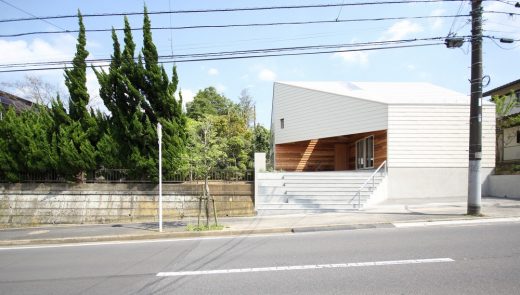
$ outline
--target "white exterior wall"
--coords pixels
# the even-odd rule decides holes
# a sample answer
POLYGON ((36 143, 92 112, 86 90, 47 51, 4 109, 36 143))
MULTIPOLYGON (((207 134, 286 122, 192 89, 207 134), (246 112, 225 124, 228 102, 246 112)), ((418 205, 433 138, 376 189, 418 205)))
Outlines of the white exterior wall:
POLYGON ((520 130, 520 126, 504 129, 503 144, 504 150, 503 159, 506 160, 515 160, 520 159, 520 143, 517 142, 517 131, 519 131, 520 130))
MULTIPOLYGON (((463 196, 467 195, 468 183, 469 106, 459 105, 390 105, 389 109, 388 146, 389 198, 426 197, 442 197, 463 196)), ((492 173, 495 163, 495 110, 494 105, 485 105, 483 109, 482 140, 482 151, 483 155, 481 165, 482 194, 487 195, 488 176, 492 173)))
POLYGON ((387 105, 380 103, 312 90, 296 87, 275 82, 273 96, 272 129, 275 135, 274 143, 279 144, 314 139, 379 130, 387 129, 387 105), (283 117, 285 128, 280 130, 280 121, 283 117))
MULTIPOLYGON (((447 168, 468 167, 469 123, 469 106, 461 105, 390 105, 388 117, 388 163, 391 168, 401 167, 405 168, 416 167, 443 167, 447 168)), ((483 110, 482 139, 482 167, 495 167, 495 112, 494 105, 484 105, 483 110)))

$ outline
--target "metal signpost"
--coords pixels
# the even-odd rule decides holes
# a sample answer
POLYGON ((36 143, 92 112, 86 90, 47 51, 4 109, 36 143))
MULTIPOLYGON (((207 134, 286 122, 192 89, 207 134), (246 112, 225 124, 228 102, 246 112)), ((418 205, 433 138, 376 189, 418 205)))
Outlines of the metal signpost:
POLYGON ((159 232, 163 232, 162 208, 162 125, 158 122, 157 129, 158 135, 159 155, 159 210, 159 214, 158 212, 159 218, 159 232))

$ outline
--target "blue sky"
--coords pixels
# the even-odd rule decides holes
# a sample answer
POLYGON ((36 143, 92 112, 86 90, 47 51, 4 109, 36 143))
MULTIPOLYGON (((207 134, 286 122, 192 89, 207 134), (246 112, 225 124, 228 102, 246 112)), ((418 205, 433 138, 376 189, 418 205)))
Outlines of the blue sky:
MULTIPOLYGON (((258 122, 269 127, 273 80, 325 80, 403 82, 428 82, 464 93, 469 93, 470 59, 468 42, 460 49, 448 49, 442 45, 429 47, 363 52, 284 57, 276 57, 183 63, 177 63, 181 88, 186 99, 192 98, 198 90, 212 86, 232 100, 237 100, 242 90, 247 88, 256 102, 258 122)), ((435 18, 420 20, 403 19, 391 21, 239 28, 153 31, 153 37, 160 55, 194 53, 361 42, 447 36, 451 26, 458 35, 470 35, 470 25, 465 18, 459 18, 454 24, 452 19, 435 18)), ((447 15, 470 12, 470 1, 454 2, 346 7, 219 13, 162 15, 151 15, 152 27, 186 26, 190 25, 330 20, 359 18, 447 15)), ((75 52, 75 34, 52 34, 0 39, 0 64, 34 61, 70 60, 75 52)), ((143 9, 143 1, 121 0, 89 1, 25 0, 21 1, 5 0, 20 8, 38 16, 73 14, 79 9, 84 13, 137 12, 143 9)), ((519 78, 520 58, 520 43, 498 45, 490 40, 484 40, 484 74, 490 76, 491 81, 486 90, 519 78)), ((360 2, 347 0, 277 1, 225 1, 221 0, 201 1, 158 0, 145 2, 150 11, 177 10, 360 2)), ((520 16, 485 14, 484 35, 520 39, 520 16)), ((12 23, 0 23, 1 35, 39 30, 77 29, 77 19, 57 19, 49 20, 53 25, 40 21, 12 23)), ((89 58, 106 58, 112 53, 111 33, 87 33, 89 58)), ((0 82, 10 82, 22 79, 24 75, 36 75, 55 85, 63 85, 63 72, 60 70, 18 73, 0 73, 0 82)), ((122 28, 123 16, 109 17, 84 18, 86 29, 122 28)), ((497 1, 485 1, 485 10, 504 11, 520 13, 520 9, 497 1)), ((27 17, 28 15, 0 2, 0 19, 27 17)), ((90 71, 88 84, 93 106, 102 108, 97 92, 97 81, 90 71)), ((130 16, 132 28, 142 27, 142 16, 130 16)), ((140 49, 142 36, 141 31, 134 31, 134 39, 140 49)), ((167 71, 171 72, 171 64, 166 64, 167 71)))

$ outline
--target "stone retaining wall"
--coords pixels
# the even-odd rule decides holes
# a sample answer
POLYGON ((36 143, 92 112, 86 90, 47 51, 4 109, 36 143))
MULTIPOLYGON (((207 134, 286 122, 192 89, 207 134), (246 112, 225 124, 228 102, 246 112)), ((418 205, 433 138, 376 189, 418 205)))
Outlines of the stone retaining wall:
MULTIPOLYGON (((144 221, 148 222, 157 221, 158 193, 158 185, 148 184, 49 184, 0 184, 0 226, 6 227, 13 226, 26 226, 44 224, 68 224, 130 222, 144 221)), ((253 192, 253 183, 228 183, 216 182, 210 184, 210 192, 214 196, 219 216, 247 216, 254 215, 253 192)), ((163 184, 163 217, 164 221, 177 220, 184 217, 196 217, 198 213, 199 197, 202 193, 202 183, 185 183, 181 184, 163 184)))

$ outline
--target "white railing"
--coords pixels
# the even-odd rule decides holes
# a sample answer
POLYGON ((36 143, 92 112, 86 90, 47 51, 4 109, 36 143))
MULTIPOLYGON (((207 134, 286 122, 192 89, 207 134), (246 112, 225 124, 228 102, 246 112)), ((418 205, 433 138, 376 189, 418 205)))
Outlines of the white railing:
POLYGON ((376 184, 375 179, 379 172, 382 178, 383 177, 387 175, 387 168, 386 161, 384 161, 371 175, 363 184, 358 190, 355 195, 353 199, 354 201, 357 196, 358 200, 358 207, 357 205, 358 211, 361 207, 361 192, 370 184, 372 185, 368 188, 373 192, 375 189, 376 184))

